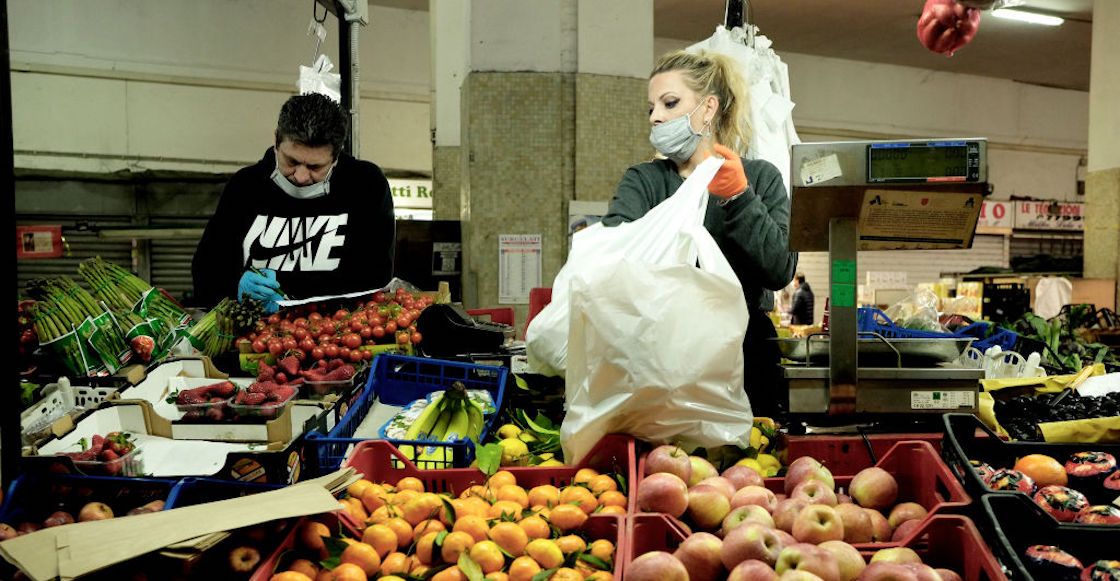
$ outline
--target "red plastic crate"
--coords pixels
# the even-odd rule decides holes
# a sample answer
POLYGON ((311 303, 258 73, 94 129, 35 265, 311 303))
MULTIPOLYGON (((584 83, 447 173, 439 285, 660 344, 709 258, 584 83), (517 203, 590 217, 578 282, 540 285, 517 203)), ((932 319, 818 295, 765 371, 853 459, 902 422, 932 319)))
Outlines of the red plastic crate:
MULTIPOLYGON (((483 484, 488 477, 477 468, 457 468, 426 470, 419 469, 391 444, 383 439, 359 442, 342 467, 353 467, 367 479, 376 482, 394 483, 405 477, 411 476, 420 479, 428 492, 448 492, 455 496, 471 486, 483 484)), ((547 484, 562 487, 570 484, 576 472, 581 468, 592 468, 602 473, 612 473, 624 476, 627 488, 628 503, 627 512, 635 512, 634 484, 636 480, 635 442, 632 437, 620 434, 608 434, 594 446, 578 466, 537 467, 502 467, 516 476, 519 485, 527 490, 532 487, 547 484)))
MULTIPOLYGON (((927 565, 952 569, 961 575, 964 581, 1008 581, 998 562, 971 520, 966 517, 951 515, 938 515, 925 520, 921 526, 900 545, 914 549, 927 565)), ((636 557, 651 551, 674 551, 689 534, 675 520, 663 514, 640 513, 627 516, 626 548, 619 551, 616 578, 620 566, 623 576, 628 565, 636 557)), ((868 561, 877 549, 864 547, 859 551, 868 561)))
POLYGON ((311 520, 320 520, 325 523, 332 532, 339 532, 352 538, 360 539, 363 532, 339 517, 342 512, 332 512, 319 515, 311 515, 301 518, 292 526, 282 542, 269 556, 262 561, 249 579, 249 581, 266 581, 277 572, 278 567, 283 566, 282 572, 290 562, 299 557, 298 552, 292 551, 296 544, 296 535, 304 521, 311 520))
POLYGON ((785 440, 787 454, 791 461, 802 456, 811 456, 821 461, 835 474, 854 474, 863 469, 872 466, 900 441, 925 441, 931 444, 936 452, 940 452, 943 434, 939 431, 930 433, 904 433, 870 434, 846 436, 788 436, 785 440))
MULTIPOLYGON (((924 522, 938 514, 962 512, 970 506, 972 500, 929 441, 901 441, 894 444, 875 465, 892 474, 898 483, 898 502, 911 501, 921 504, 929 512, 924 522)), ((852 479, 861 468, 845 473, 832 471, 837 492, 845 492, 852 479)), ((765 486, 776 493, 784 493, 785 477, 764 478, 765 486)), ((900 545, 896 542, 880 543, 860 543, 853 545, 860 549, 875 549, 900 545)), ((644 474, 644 453, 639 462, 639 474, 644 474)), ((635 493, 630 497, 637 513, 635 493)), ((827 465, 828 458, 813 456, 827 465)), ((797 457, 790 455, 791 462, 797 457)))

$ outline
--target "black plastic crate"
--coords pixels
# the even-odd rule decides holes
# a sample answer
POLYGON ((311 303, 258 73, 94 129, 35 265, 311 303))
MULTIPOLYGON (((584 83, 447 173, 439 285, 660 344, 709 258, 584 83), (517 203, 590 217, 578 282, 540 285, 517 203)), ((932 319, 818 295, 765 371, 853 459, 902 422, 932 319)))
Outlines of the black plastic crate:
POLYGON ((1077 557, 1085 567, 1100 559, 1120 559, 1120 528, 1091 525, 1063 523, 1059 524, 1032 501, 1021 494, 986 494, 981 499, 982 515, 978 517, 986 530, 993 531, 995 535, 987 535, 989 546, 1014 581, 1051 581, 1045 574, 1032 574, 1024 550, 1033 545, 1054 545, 1077 557))
POLYGON ((173 479, 134 478, 26 472, 18 477, 10 484, 0 511, 0 521, 15 527, 25 522, 40 524, 55 511, 65 511, 77 519, 83 506, 90 502, 103 502, 113 510, 114 516, 124 516, 130 511, 157 500, 166 501, 178 481, 173 479))
POLYGON ((168 496, 167 503, 168 509, 201 504, 245 496, 253 494, 275 490, 285 485, 279 484, 229 481, 206 478, 187 477, 179 481, 168 496))
POLYGON ((982 318, 994 321, 1012 321, 1017 319, 1030 309, 1030 291, 1022 283, 985 283, 983 288, 982 307, 982 318))

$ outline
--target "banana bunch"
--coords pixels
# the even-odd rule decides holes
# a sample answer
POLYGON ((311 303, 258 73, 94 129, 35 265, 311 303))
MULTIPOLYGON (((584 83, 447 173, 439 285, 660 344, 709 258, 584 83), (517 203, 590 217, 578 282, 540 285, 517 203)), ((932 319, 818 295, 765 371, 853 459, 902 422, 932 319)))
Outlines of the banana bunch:
MULTIPOLYGON (((452 442, 463 439, 469 439, 475 442, 480 438, 484 422, 484 414, 481 408, 468 398, 464 384, 458 380, 442 394, 425 407, 409 427, 405 435, 404 440, 444 442, 452 442)), ((409 459, 422 465, 431 462, 439 462, 441 467, 448 465, 453 460, 454 452, 450 446, 424 446, 402 445, 399 450, 409 459)))

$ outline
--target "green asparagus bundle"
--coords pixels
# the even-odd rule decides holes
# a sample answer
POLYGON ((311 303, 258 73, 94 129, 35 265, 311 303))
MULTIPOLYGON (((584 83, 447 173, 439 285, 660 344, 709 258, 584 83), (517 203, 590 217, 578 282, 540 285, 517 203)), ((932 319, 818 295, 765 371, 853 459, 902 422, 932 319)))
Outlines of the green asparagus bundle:
POLYGON ((67 277, 58 277, 51 279, 34 279, 27 284, 27 294, 38 302, 40 313, 50 311, 55 318, 68 331, 79 325, 88 318, 97 316, 104 312, 90 294, 67 277))
POLYGON ((237 303, 230 298, 223 298, 221 302, 208 312, 190 329, 188 337, 193 346, 204 354, 213 357, 231 350, 236 337, 234 325, 234 319, 231 313, 237 303))
POLYGON ((189 322, 189 317, 181 307, 135 275, 112 263, 103 260, 99 257, 93 257, 82 262, 79 266, 79 272, 87 282, 97 297, 115 310, 136 310, 143 316, 157 317, 169 323, 172 328, 189 322))
POLYGON ((80 341, 73 327, 58 308, 44 308, 38 303, 30 306, 29 310, 33 317, 34 326, 40 342, 43 347, 51 348, 71 372, 77 375, 86 375, 89 371, 80 341))

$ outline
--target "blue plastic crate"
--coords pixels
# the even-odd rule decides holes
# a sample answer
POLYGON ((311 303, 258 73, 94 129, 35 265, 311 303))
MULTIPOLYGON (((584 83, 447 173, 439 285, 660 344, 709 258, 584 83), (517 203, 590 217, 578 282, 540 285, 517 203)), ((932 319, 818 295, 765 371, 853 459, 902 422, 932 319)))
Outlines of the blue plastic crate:
POLYGON ((9 486, 0 511, 0 521, 16 526, 23 522, 40 523, 53 512, 60 510, 68 512, 76 519, 81 508, 88 502, 103 502, 111 507, 115 516, 124 516, 129 511, 156 500, 167 500, 178 481, 174 479, 163 479, 77 475, 40 472, 25 472, 16 478, 9 486))
POLYGON ((285 486, 280 484, 274 484, 232 481, 195 477, 187 477, 180 480, 171 491, 167 499, 167 509, 190 506, 239 497, 274 490, 285 486))
POLYGON ((857 311, 857 326, 859 332, 873 332, 888 338, 950 338, 955 336, 951 333, 937 332, 903 328, 898 326, 880 309, 873 307, 860 307, 857 311))
POLYGON ((976 339, 969 345, 983 353, 989 348, 998 345, 1004 351, 1011 351, 1015 349, 1019 339, 1019 334, 1006 329, 1001 329, 990 336, 986 336, 992 323, 980 321, 958 330, 956 334, 962 337, 972 337, 976 339))
MULTIPOLYGON (((456 381, 462 381, 468 390, 484 390, 490 393, 496 409, 501 409, 508 369, 503 367, 381 353, 375 359, 366 387, 333 429, 325 435, 316 431, 309 432, 306 437, 308 471, 316 471, 312 476, 326 474, 338 469, 351 446, 363 440, 352 436, 368 414, 376 399, 386 405, 403 406, 432 392, 448 388, 456 381)), ((469 466, 474 457, 474 441, 463 439, 442 443, 388 439, 395 446, 406 444, 417 446, 442 446, 451 451, 452 461, 418 461, 419 468, 427 469, 460 468, 469 466)), ((496 413, 485 420, 480 439, 485 439, 496 413)))

